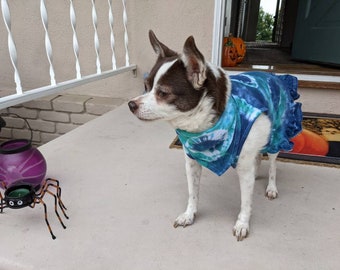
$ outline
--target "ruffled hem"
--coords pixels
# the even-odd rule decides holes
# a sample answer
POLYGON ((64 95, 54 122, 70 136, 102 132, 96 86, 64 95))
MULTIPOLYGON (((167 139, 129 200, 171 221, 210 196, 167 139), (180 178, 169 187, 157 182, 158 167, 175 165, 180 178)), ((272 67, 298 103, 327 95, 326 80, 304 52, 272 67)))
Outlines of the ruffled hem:
POLYGON ((265 152, 272 153, 276 153, 280 151, 292 151, 294 144, 291 139, 299 134, 302 130, 302 122, 303 114, 301 109, 302 105, 300 102, 295 102, 300 96, 297 91, 298 89, 298 81, 296 77, 289 75, 277 75, 277 76, 285 86, 285 90, 287 94, 287 108, 284 121, 282 128, 282 135, 281 142, 273 145, 267 148, 265 152))

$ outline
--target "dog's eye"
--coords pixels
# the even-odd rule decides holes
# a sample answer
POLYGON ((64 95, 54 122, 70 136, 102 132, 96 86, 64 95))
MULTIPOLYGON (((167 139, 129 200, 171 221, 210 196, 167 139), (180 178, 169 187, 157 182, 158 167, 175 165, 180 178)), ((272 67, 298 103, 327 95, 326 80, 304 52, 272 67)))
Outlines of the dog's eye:
POLYGON ((160 89, 160 90, 157 91, 157 96, 161 98, 164 98, 168 96, 170 94, 166 92, 160 89))

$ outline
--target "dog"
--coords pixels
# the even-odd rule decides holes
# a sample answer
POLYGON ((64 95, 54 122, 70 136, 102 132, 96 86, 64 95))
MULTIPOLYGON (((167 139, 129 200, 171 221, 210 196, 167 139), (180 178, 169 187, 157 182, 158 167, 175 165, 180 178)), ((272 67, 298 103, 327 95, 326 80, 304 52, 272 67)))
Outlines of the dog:
POLYGON ((177 53, 159 41, 154 32, 150 29, 149 37, 152 48, 158 56, 157 61, 144 81, 145 87, 145 93, 129 101, 128 106, 132 113, 141 120, 147 121, 160 120, 168 121, 175 129, 185 152, 185 164, 189 193, 188 203, 185 212, 179 215, 174 223, 174 227, 193 225, 198 209, 199 188, 202 166, 206 167, 220 176, 231 166, 237 169, 241 192, 241 208, 233 229, 233 234, 239 242, 248 236, 252 202, 252 197, 257 169, 263 152, 267 152, 269 159, 269 179, 265 194, 270 199, 275 199, 278 195, 278 190, 276 184, 276 158, 280 150, 288 151, 292 149, 293 143, 289 140, 300 132, 302 119, 301 104, 295 101, 299 96, 297 92, 297 79, 289 75, 278 75, 262 72, 251 72, 233 76, 227 76, 224 70, 207 62, 202 54, 198 49, 192 36, 188 37, 184 44, 182 53, 177 53))

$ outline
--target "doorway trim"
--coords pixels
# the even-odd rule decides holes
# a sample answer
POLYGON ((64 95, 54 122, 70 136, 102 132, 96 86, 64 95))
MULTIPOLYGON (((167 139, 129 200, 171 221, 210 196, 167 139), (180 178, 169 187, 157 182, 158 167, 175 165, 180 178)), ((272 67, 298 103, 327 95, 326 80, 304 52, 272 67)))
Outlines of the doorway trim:
POLYGON ((221 62, 222 46, 223 34, 224 25, 226 20, 225 15, 225 8, 226 0, 215 0, 214 15, 213 27, 212 44, 212 55, 211 62, 216 65, 219 66, 221 62))

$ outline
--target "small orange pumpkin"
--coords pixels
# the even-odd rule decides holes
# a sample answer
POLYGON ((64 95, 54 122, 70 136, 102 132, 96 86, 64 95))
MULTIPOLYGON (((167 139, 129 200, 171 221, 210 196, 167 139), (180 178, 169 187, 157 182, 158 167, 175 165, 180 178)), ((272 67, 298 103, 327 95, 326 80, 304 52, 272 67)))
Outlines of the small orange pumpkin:
POLYGON ((236 49, 237 51, 237 63, 241 63, 243 60, 245 56, 246 52, 246 47, 245 43, 242 38, 238 37, 232 37, 234 36, 230 33, 228 37, 224 37, 223 42, 224 46, 229 43, 231 42, 236 49))
POLYGON ((237 65, 237 58, 238 60, 237 50, 232 41, 230 40, 232 39, 228 39, 224 45, 223 49, 222 62, 222 66, 225 67, 232 67, 237 65))
POLYGON ((235 48, 236 46, 238 56, 237 61, 237 63, 241 63, 243 60, 245 56, 246 52, 246 46, 242 38, 232 37, 232 41, 233 41, 235 48))
POLYGON ((304 129, 303 128, 302 132, 295 137, 290 140, 294 143, 294 145, 293 150, 290 152, 295 153, 311 155, 317 155, 324 156, 328 153, 329 149, 329 145, 327 141, 321 136, 311 131, 304 129))

